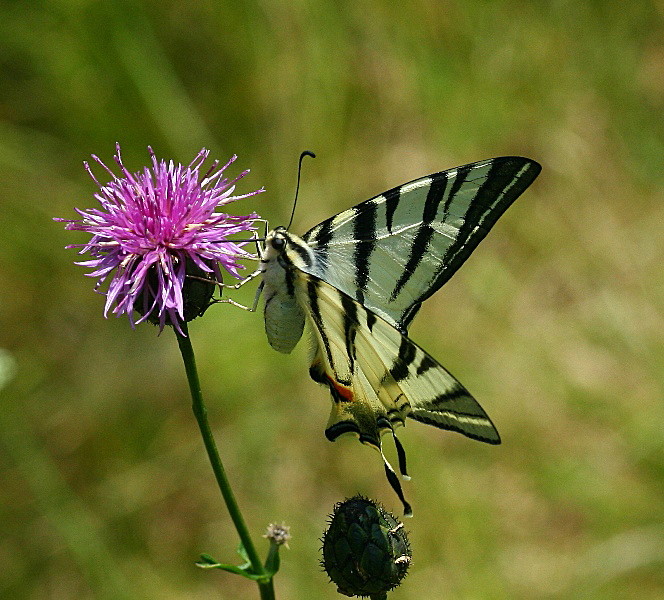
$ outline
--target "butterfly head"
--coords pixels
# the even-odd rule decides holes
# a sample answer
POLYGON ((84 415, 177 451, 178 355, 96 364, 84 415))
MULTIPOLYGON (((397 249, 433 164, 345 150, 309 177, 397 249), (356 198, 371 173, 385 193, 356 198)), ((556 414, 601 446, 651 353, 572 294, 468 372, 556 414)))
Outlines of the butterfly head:
POLYGON ((303 240, 297 236, 291 233, 284 226, 279 226, 270 231, 266 237, 261 258, 264 265, 276 261, 283 267, 291 266, 297 268, 302 269, 311 264, 313 260, 312 251, 308 244, 303 240))
POLYGON ((283 253, 287 246, 288 231, 282 226, 278 226, 268 233, 265 239, 265 243, 263 252, 264 258, 273 258, 283 253))

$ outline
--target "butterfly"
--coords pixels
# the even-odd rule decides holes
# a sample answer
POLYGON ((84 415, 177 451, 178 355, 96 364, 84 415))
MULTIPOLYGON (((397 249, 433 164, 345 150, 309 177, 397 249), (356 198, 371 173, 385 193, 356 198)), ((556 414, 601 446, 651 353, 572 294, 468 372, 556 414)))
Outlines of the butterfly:
POLYGON ((523 157, 498 157, 439 172, 400 185, 323 221, 300 237, 279 226, 267 233, 260 255, 261 283, 257 294, 263 293, 265 326, 269 344, 279 352, 290 353, 301 338, 306 322, 314 334, 309 374, 314 381, 330 389, 332 408, 325 434, 330 441, 349 433, 381 453, 387 479, 403 504, 405 515, 413 514, 396 473, 384 455, 381 443, 382 434, 391 434, 396 447, 400 472, 407 479, 406 454, 394 431, 408 418, 491 444, 500 444, 500 437, 489 417, 467 390, 445 368, 408 337, 408 327, 423 302, 449 280, 512 202, 534 181, 542 167, 534 161, 523 157))

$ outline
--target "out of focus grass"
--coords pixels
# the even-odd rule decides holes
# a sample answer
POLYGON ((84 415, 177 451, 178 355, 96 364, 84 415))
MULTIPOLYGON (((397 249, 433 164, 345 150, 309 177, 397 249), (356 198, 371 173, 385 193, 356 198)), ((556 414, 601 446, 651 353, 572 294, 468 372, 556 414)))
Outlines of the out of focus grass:
MULTIPOLYGON (((406 488, 417 514, 409 523, 415 560, 410 575, 390 599, 662 598, 664 594, 664 276, 664 184, 664 10, 659 2, 390 2, 102 2, 53 0, 0 5, 0 284, 0 469, 0 596, 14 599, 254 598, 255 587, 228 574, 200 572, 192 564, 201 550, 232 562, 236 538, 217 493, 190 410, 185 380, 172 334, 101 318, 102 300, 64 245, 79 240, 50 220, 93 205, 94 186, 80 165, 93 152, 109 160, 116 140, 123 145, 125 163, 136 170, 146 163, 148 143, 162 156, 186 162, 204 145, 221 159, 238 152, 237 169, 252 168, 243 191, 264 185, 269 192, 245 204, 279 224, 290 215, 297 153, 310 148, 320 157, 306 165, 295 229, 302 232, 326 216, 392 186, 429 172, 500 154, 522 154, 542 162, 543 173, 445 289, 427 303, 411 334, 470 388, 497 423, 505 443, 496 449, 412 423, 400 436, 409 450, 413 480, 406 488)), ((293 539, 277 581, 279 599, 338 598, 318 566, 318 539, 333 503, 360 491, 399 511, 375 453, 350 439, 331 444, 322 437, 330 400, 307 378, 306 347, 281 357, 266 345, 260 317, 220 305, 191 328, 218 441, 252 530, 258 537, 269 520, 291 524, 293 539)), ((236 295, 250 302, 254 289, 236 295)))

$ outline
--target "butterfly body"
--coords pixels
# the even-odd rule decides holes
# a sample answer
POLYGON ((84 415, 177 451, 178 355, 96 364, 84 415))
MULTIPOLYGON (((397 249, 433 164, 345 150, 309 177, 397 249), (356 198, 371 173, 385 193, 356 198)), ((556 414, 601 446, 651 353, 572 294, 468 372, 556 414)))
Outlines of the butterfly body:
POLYGON ((289 240, 296 237, 289 233, 282 226, 268 233, 261 257, 260 269, 263 274, 262 291, 264 298, 264 313, 266 332, 270 345, 277 351, 288 354, 292 351, 302 335, 305 321, 305 313, 295 294, 295 284, 297 276, 296 256, 289 251, 290 245, 289 240))
MULTIPOLYGON (((500 444, 500 437, 486 413, 463 386, 433 358, 407 337, 407 328, 424 300, 441 287, 465 260, 505 210, 537 176, 541 167, 532 160, 518 157, 502 157, 442 171, 399 186, 325 220, 300 238, 280 226, 268 233, 261 256, 266 330, 270 345, 281 352, 289 353, 301 337, 305 321, 313 332, 313 348, 310 371, 311 378, 330 389, 332 409, 325 434, 331 441, 348 432, 382 453, 381 436, 391 432, 397 446, 401 471, 405 475, 405 454, 393 431, 409 418, 489 443, 500 444)), ((403 503, 407 514, 410 510, 394 471, 383 455, 387 476, 403 503)))

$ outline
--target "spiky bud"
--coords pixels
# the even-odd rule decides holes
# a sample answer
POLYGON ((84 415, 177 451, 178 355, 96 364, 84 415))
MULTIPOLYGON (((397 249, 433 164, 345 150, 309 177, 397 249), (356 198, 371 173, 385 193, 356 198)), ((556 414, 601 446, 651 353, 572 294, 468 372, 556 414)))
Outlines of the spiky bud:
POLYGON ((330 520, 329 526, 323 537, 323 566, 330 578, 338 587, 339 593, 349 596, 363 596, 378 600, 385 598, 388 591, 398 586, 407 572, 411 559, 411 553, 406 532, 402 523, 382 507, 371 500, 358 495, 336 505, 330 520))

